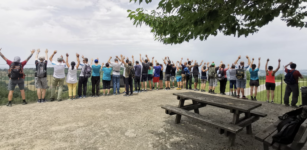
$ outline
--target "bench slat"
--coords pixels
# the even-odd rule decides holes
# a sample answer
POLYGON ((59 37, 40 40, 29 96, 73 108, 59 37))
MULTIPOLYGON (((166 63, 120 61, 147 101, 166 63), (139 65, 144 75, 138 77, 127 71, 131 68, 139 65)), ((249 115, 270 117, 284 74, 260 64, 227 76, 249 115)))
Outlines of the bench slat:
POLYGON ((255 137, 256 139, 262 142, 273 133, 277 130, 277 125, 281 122, 279 119, 278 121, 274 123, 274 124, 270 126, 266 129, 258 133, 255 137))
MULTIPOLYGON (((205 107, 205 105, 201 104, 189 104, 191 105, 187 105, 180 108, 186 110, 188 111, 200 108, 205 107)), ((166 113, 170 115, 174 115, 177 113, 170 112, 166 113)))
POLYGON ((262 117, 266 117, 267 115, 267 114, 253 110, 249 113, 251 113, 251 115, 262 117))
POLYGON ((162 108, 168 110, 177 114, 179 114, 188 117, 201 121, 208 124, 225 130, 232 133, 237 133, 243 129, 242 127, 236 125, 225 123, 219 123, 208 119, 203 116, 202 116, 198 114, 187 111, 180 108, 168 105, 164 105, 166 106, 162 106, 162 108))

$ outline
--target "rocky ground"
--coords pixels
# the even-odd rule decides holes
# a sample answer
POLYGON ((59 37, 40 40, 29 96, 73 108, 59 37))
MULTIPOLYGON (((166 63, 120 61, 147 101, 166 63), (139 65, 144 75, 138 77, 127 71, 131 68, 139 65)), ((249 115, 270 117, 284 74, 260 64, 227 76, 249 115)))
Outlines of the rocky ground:
MULTIPOLYGON (((41 104, 36 103, 25 105, 13 105, 13 107, 0 106, 0 149, 27 149, 42 150, 53 149, 60 150, 64 149, 123 150, 147 150, 152 149, 189 150, 193 149, 208 150, 224 150, 228 149, 239 150, 262 150, 262 144, 254 139, 252 135, 248 135, 243 131, 238 134, 235 147, 228 147, 228 139, 223 135, 218 135, 218 130, 202 123, 182 116, 182 122, 179 124, 174 124, 175 116, 166 115, 161 106, 167 104, 178 106, 177 98, 171 94, 180 91, 174 90, 167 91, 163 90, 159 91, 144 92, 130 97, 123 97, 123 95, 94 98, 90 98, 74 100, 68 100, 60 102, 49 102, 41 104)), ((277 116, 282 114, 292 109, 281 105, 276 104, 262 103, 264 105, 257 110, 268 114, 268 117, 262 118, 252 125, 254 134, 263 130, 277 120, 277 116)), ((200 114, 204 115, 216 120, 231 122, 232 116, 228 110, 208 106, 200 109, 200 114)), ((184 90, 179 92, 186 92, 184 90)))

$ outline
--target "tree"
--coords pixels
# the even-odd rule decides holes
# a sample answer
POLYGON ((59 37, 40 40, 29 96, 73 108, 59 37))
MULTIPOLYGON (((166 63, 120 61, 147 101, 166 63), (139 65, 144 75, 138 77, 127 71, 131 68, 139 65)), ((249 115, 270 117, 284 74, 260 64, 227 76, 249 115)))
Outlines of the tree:
MULTIPOLYGON (((177 44, 185 41, 187 42, 193 39, 199 39, 202 41, 207 39, 211 35, 215 36, 219 33, 230 36, 231 35, 239 37, 243 35, 246 37, 251 34, 255 33, 262 27, 278 17, 285 21, 288 27, 296 27, 300 28, 307 27, 307 23, 303 20, 307 15, 306 6, 303 6, 307 0, 160 0, 158 7, 149 13, 142 8, 138 8, 134 11, 128 10, 129 15, 128 16, 136 26, 140 26, 144 24, 150 27, 155 36, 155 39, 166 44, 177 44)), ((129 0, 141 4, 143 0, 129 0)), ((145 0, 147 4, 152 2, 152 0, 145 0)))

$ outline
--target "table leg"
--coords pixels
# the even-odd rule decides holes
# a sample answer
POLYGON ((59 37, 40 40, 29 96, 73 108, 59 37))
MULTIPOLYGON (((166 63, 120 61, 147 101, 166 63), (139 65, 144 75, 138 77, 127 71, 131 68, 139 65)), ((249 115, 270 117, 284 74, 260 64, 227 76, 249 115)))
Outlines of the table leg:
MULTIPOLYGON (((199 109, 197 108, 193 110, 195 111, 194 112, 198 114, 199 114, 199 109)), ((194 101, 192 101, 194 105, 197 105, 197 102, 193 100, 194 101)))
MULTIPOLYGON (((185 100, 181 98, 180 97, 178 108, 180 108, 184 106, 184 104, 185 100)), ((176 117, 175 123, 178 124, 180 123, 181 119, 181 115, 179 114, 177 114, 176 117)))
MULTIPOLYGON (((252 125, 251 124, 247 126, 246 127, 246 133, 248 134, 252 134, 252 125)), ((251 114, 249 113, 245 113, 245 118, 250 118, 251 114)))
POLYGON ((263 149, 265 150, 269 150, 269 145, 264 142, 263 143, 263 149))
POLYGON ((233 114, 233 124, 237 124, 239 121, 240 114, 239 110, 235 110, 233 114))
POLYGON ((229 142, 230 146, 234 146, 236 137, 236 134, 231 133, 230 135, 229 133, 229 142))

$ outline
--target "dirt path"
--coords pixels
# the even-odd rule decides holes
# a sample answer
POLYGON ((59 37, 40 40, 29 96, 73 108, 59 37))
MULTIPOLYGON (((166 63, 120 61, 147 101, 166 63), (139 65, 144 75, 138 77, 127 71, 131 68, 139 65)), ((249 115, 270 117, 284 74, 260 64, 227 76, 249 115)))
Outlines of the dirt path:
MULTIPOLYGON (((66 149, 121 150, 145 150, 156 149, 163 150, 165 149, 178 150, 204 149, 209 150, 223 149, 244 150, 262 149, 262 145, 251 136, 247 135, 243 131, 238 135, 235 146, 231 148, 228 147, 228 138, 218 134, 218 130, 194 120, 184 117, 180 125, 174 124, 175 116, 168 116, 160 106, 167 104, 177 106, 178 102, 172 93, 180 91, 173 90, 169 91, 162 90, 143 93, 132 97, 114 96, 82 99, 70 101, 68 100, 61 102, 51 102, 40 104, 35 103, 26 105, 14 105, 10 108, 5 106, 0 106, 0 149, 23 149, 46 150, 51 149, 62 150, 66 149)), ((268 114, 268 117, 261 119, 253 125, 253 132, 257 133, 276 121, 279 115, 292 109, 290 108, 275 104, 261 103, 264 105, 258 110, 268 114)), ((228 110, 220 109, 208 106, 208 107, 200 109, 200 113, 211 118, 222 121, 232 121, 232 116, 228 110)), ((187 90, 183 90, 179 92, 184 92, 187 90)))

